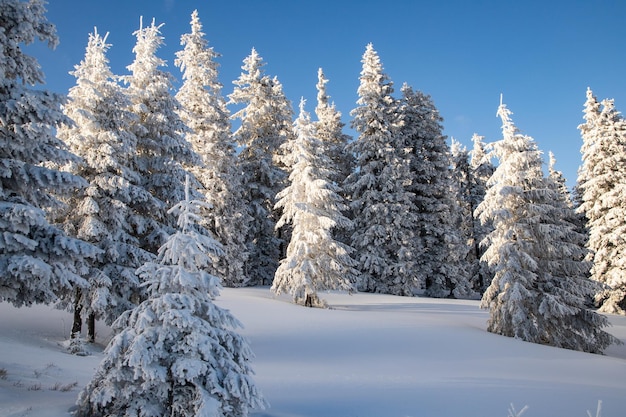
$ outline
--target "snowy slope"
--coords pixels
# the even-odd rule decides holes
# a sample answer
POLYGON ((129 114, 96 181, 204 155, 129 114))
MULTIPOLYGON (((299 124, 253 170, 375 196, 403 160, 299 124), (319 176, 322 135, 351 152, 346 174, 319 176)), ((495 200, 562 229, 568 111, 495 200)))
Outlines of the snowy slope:
MULTIPOLYGON (((232 311, 246 327, 240 331, 248 337, 255 353, 256 380, 272 407, 257 413, 255 417, 393 417, 423 416, 506 417, 511 402, 517 410, 528 404, 524 417, 585 417, 587 409, 595 412, 597 401, 602 400, 602 416, 621 417, 626 406, 626 346, 612 346, 601 356, 536 345, 487 333, 485 329, 488 312, 478 309, 476 301, 409 298, 369 294, 321 294, 333 306, 331 310, 310 309, 290 304, 286 298, 274 298, 267 288, 224 289, 217 303, 232 311)), ((71 315, 42 306, 17 310, 3 303, 0 308, 0 369, 7 369, 6 379, 0 379, 0 416, 57 417, 66 416, 80 389, 89 379, 102 354, 96 351, 89 358, 67 355, 59 344, 69 332, 71 315)), ((611 332, 626 342, 626 317, 611 316, 611 332)), ((105 344, 108 337, 107 328, 100 328, 98 340, 105 344)))

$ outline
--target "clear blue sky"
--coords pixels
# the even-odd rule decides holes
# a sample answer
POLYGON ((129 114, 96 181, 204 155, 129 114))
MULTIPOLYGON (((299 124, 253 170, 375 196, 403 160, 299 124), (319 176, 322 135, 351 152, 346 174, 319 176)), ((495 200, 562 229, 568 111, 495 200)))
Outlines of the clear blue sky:
POLYGON ((533 137, 544 152, 553 151, 569 185, 573 185, 580 160, 580 135, 577 127, 581 122, 586 88, 590 86, 599 99, 614 97, 617 109, 626 111, 626 2, 619 0, 540 0, 509 1, 453 0, 431 1, 407 0, 318 0, 314 1, 292 0, 108 0, 104 1, 52 0, 48 6, 48 19, 56 25, 61 43, 54 52, 38 45, 30 50, 40 61, 50 90, 66 93, 76 80, 67 73, 83 58, 88 35, 96 25, 100 33, 110 32, 108 42, 112 44, 109 56, 113 72, 126 75, 126 68, 133 60, 134 33, 142 15, 146 25, 154 18, 165 25, 162 29, 166 45, 159 53, 175 76, 181 77, 173 63, 175 51, 179 50, 180 35, 189 32, 190 13, 197 8, 210 45, 222 55, 220 76, 225 95, 232 92, 232 81, 239 76, 243 60, 254 46, 266 63, 266 73, 279 78, 295 108, 301 96, 307 98, 309 112, 315 107, 317 69, 322 66, 329 80, 328 91, 349 125, 349 111, 354 108, 362 55, 367 43, 372 42, 380 56, 386 72, 394 82, 397 96, 403 81, 431 96, 444 119, 445 134, 471 147, 470 138, 474 132, 484 135, 487 142, 500 139, 500 122, 495 116, 501 92, 520 131, 533 137))

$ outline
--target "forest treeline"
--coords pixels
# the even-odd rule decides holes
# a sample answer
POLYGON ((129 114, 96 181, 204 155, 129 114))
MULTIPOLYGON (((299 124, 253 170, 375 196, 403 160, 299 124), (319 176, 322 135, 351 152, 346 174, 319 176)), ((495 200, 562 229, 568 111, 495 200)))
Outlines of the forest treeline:
MULTIPOLYGON (((267 285, 276 293, 289 293, 297 304, 325 307, 319 293, 325 290, 366 291, 398 295, 479 299, 490 312, 489 332, 570 349, 598 352, 617 340, 602 329, 609 324, 602 312, 624 314, 626 302, 624 189, 626 185, 626 124, 611 100, 598 101, 588 89, 581 132, 583 161, 572 197, 551 154, 548 173, 543 172, 544 158, 532 138, 518 131, 505 104, 501 102, 502 139, 489 143, 475 134, 471 151, 443 136, 443 121, 431 97, 404 83, 397 95, 372 44, 365 46, 356 106, 349 115, 356 137, 345 135, 342 119, 327 90, 328 79, 320 68, 313 118, 302 99, 297 116, 277 77, 265 73, 263 59, 255 49, 246 57, 232 93, 225 96, 218 80, 218 54, 208 44, 197 12, 192 13, 190 32, 183 35, 174 62, 183 76, 178 91, 157 52, 164 41, 155 22, 136 31, 135 57, 126 76, 113 74, 109 66, 107 36, 94 31, 89 37, 84 59, 71 71, 77 82, 65 95, 33 88, 44 80, 36 60, 19 48, 38 39, 54 45, 58 40, 41 1, 0 0, 0 163, 1 207, 0 300, 19 306, 51 302, 75 312, 72 336, 79 340, 84 320, 88 322, 88 337, 93 341, 96 318, 114 325, 118 333, 112 351, 141 357, 129 340, 144 334, 147 317, 165 311, 192 311, 221 331, 235 357, 248 350, 235 334, 222 329, 237 324, 211 303, 220 284, 232 287, 267 285), (175 300, 164 295, 185 294, 175 300)), ((246 415, 246 407, 262 405, 250 381, 243 377, 221 382, 246 393, 222 390, 219 397, 235 415, 246 415)), ((113 392, 83 392, 84 415, 96 415, 113 392)), ((109 357, 99 377, 125 379, 130 371, 109 357)), ((201 394, 182 387, 182 396, 200 407, 216 405, 201 394)), ((244 353, 237 369, 241 376, 249 374, 244 353)), ((150 378, 185 378, 169 374, 175 365, 150 378)), ((157 401, 148 395, 142 405, 157 401)), ((175 321, 170 326, 192 326, 175 321)))

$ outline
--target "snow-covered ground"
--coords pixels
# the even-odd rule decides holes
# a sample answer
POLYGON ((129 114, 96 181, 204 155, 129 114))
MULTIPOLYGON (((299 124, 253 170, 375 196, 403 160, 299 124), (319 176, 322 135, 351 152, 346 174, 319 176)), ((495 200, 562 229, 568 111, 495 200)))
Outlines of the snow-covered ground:
MULTIPOLYGON (((488 313, 479 309, 476 301, 398 297, 372 294, 323 294, 331 306, 329 310, 311 309, 293 305, 285 297, 274 298, 267 288, 240 289, 224 289, 216 303, 229 309, 246 327, 240 331, 247 336, 256 355, 254 361, 255 379, 271 405, 269 409, 256 413, 254 417, 506 417, 511 403, 519 410, 528 405, 523 417, 585 417, 589 409, 594 416, 598 400, 602 401, 602 417, 622 417, 626 407, 626 346, 611 346, 602 356, 531 344, 485 332, 488 313)), ((0 417, 66 417, 80 390, 89 380, 103 354, 96 348, 91 356, 80 357, 67 354, 61 345, 69 334, 71 315, 45 306, 17 309, 0 302, 0 417)), ((607 330, 626 342, 626 317, 610 316, 613 326, 607 330)), ((104 345, 108 341, 109 331, 100 326, 98 341, 104 345)))

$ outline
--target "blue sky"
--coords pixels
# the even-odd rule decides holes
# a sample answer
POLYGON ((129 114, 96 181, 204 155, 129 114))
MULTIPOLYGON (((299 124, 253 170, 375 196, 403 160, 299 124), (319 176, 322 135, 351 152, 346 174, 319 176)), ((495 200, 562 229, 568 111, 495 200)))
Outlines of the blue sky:
POLYGON ((91 1, 75 0, 53 0, 47 5, 49 22, 56 24, 61 43, 54 52, 39 44, 29 49, 39 60, 46 75, 47 88, 65 94, 76 81, 68 73, 83 57, 89 33, 96 27, 100 33, 110 32, 108 42, 112 44, 109 57, 113 71, 121 76, 133 59, 134 33, 142 15, 146 25, 155 17, 157 23, 165 23, 162 30, 166 45, 158 55, 168 61, 168 68, 178 79, 181 73, 173 64, 181 34, 188 32, 191 11, 197 9, 210 45, 222 55, 220 75, 225 95, 232 92, 232 82, 240 75, 242 62, 254 46, 266 63, 266 74, 277 76, 295 107, 303 95, 308 101, 308 111, 315 107, 317 68, 322 67, 329 81, 328 91, 349 125, 349 113, 356 105, 360 60, 367 44, 372 42, 396 88, 397 97, 403 81, 431 96, 444 119, 445 134, 471 147, 470 138, 474 132, 484 135, 487 142, 500 139, 500 122, 495 116, 501 92, 520 131, 533 137, 544 152, 553 151, 570 185, 574 184, 580 160, 580 135, 577 127, 581 122, 586 88, 590 86, 599 99, 614 98, 618 110, 626 110, 626 23, 626 2, 619 0, 468 1, 464 0, 423 1, 416 0, 354 1, 330 0, 303 1, 299 0, 124 0, 91 1))

